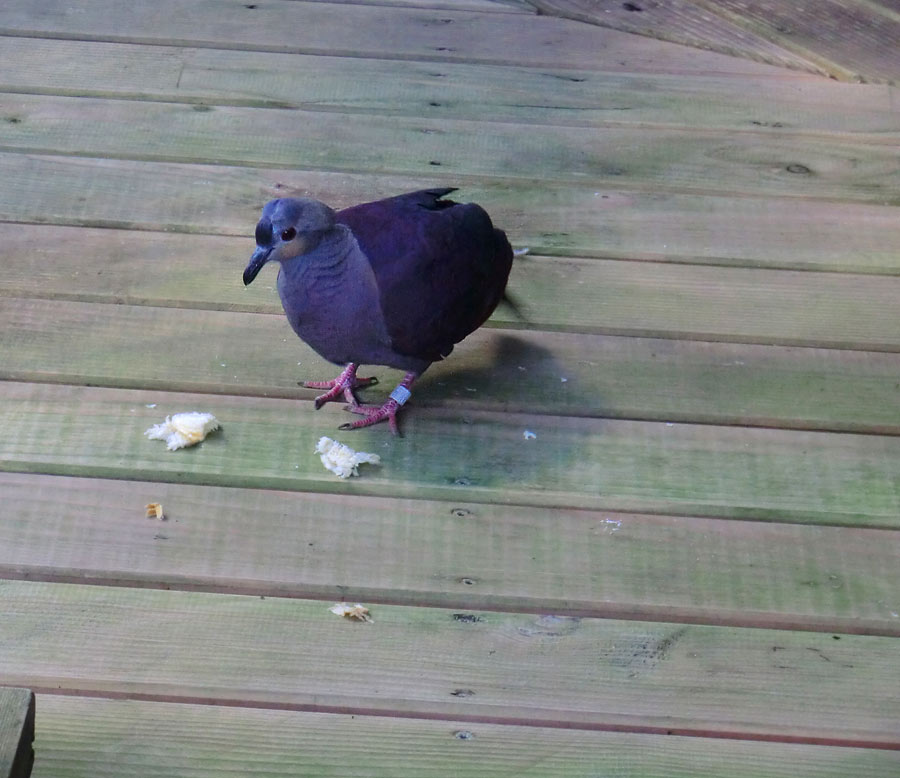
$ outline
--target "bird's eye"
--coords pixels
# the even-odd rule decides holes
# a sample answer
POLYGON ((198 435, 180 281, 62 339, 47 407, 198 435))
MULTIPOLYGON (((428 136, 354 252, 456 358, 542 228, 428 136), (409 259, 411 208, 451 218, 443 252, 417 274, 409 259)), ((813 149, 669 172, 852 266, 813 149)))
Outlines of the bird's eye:
POLYGON ((296 236, 296 230, 292 227, 282 231, 281 236, 282 241, 289 241, 293 240, 296 236))

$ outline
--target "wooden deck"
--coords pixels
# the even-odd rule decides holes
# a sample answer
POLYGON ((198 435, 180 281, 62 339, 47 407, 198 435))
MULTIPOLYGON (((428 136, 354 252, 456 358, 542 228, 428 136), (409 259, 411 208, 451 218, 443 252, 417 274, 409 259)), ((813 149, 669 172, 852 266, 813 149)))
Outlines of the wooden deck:
POLYGON ((766 54, 778 66, 532 12, 522 2, 440 1, 168 0, 153 2, 3 0, 0 12, 0 684, 37 692, 35 777, 128 776, 628 777, 882 778, 900 771, 900 92, 890 85, 843 83, 820 76, 822 62, 796 48, 766 54), (316 412, 299 381, 333 372, 288 330, 268 267, 251 288, 240 283, 260 205, 278 195, 313 195, 337 207, 429 185, 457 185, 531 254, 516 261, 510 286, 528 322, 503 311, 422 378, 395 440, 384 427, 337 434, 347 414, 334 405, 316 412), (224 427, 199 446, 172 453, 142 433, 169 413, 213 411, 224 427), (323 469, 312 448, 323 434, 383 457, 344 482, 323 469), (353 623, 328 612, 338 600, 367 604, 375 623, 353 623), (162 503, 166 521, 145 518, 148 502, 162 503))

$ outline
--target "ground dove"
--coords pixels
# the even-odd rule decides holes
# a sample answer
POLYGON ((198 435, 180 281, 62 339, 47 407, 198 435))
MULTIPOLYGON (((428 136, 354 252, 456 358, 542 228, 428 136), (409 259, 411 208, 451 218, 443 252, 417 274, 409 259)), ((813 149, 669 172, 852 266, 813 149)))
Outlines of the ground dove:
POLYGON ((285 198, 267 202, 255 231, 257 247, 243 274, 244 285, 251 283, 265 263, 275 259, 281 265, 276 285, 287 317, 296 334, 324 358, 345 368, 334 381, 306 382, 303 386, 328 390, 315 399, 315 407, 343 397, 349 404, 347 409, 364 417, 340 428, 355 429, 386 420, 397 435, 397 412, 410 396, 410 387, 431 363, 449 355, 455 345, 484 323, 503 297, 514 254, 503 231, 494 228, 488 214, 476 204, 460 204, 443 198, 455 188, 423 190, 360 205, 336 212, 318 200, 285 198), (407 372, 382 406, 361 405, 354 390, 376 383, 376 379, 356 376, 359 364, 381 364, 407 372))

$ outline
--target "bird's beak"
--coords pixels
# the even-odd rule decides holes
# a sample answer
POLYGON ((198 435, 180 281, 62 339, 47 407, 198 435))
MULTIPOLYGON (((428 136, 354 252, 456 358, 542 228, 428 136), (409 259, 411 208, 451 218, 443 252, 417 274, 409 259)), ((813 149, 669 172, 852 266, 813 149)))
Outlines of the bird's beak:
POLYGON ((266 264, 269 259, 273 249, 272 247, 262 247, 258 246, 252 255, 248 264, 243 273, 243 281, 245 286, 250 284, 258 274, 262 267, 266 264))

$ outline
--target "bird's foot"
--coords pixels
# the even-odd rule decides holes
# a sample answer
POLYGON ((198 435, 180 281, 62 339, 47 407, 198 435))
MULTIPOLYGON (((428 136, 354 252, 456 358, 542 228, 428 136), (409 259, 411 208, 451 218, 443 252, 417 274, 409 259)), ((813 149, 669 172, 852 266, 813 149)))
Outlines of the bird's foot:
POLYGON ((391 431, 395 435, 400 436, 397 420, 397 412, 401 406, 395 399, 389 398, 382 406, 360 404, 347 406, 347 410, 365 416, 361 419, 340 425, 339 430, 353 430, 373 425, 384 420, 388 421, 391 431))
POLYGON ((346 409, 352 412, 363 415, 362 419, 341 425, 338 429, 349 430, 363 428, 387 420, 391 431, 395 435, 400 436, 397 419, 397 415, 400 409, 411 396, 410 387, 417 377, 415 373, 408 373, 401 383, 393 390, 384 404, 380 406, 374 405, 350 404, 346 409))
POLYGON ((375 385, 379 382, 376 377, 361 378, 356 375, 358 365, 350 363, 338 377, 330 381, 308 381, 301 383, 304 388, 324 389, 329 390, 316 398, 314 404, 318 411, 325 403, 335 400, 342 396, 352 407, 361 407, 355 395, 354 389, 375 385))

